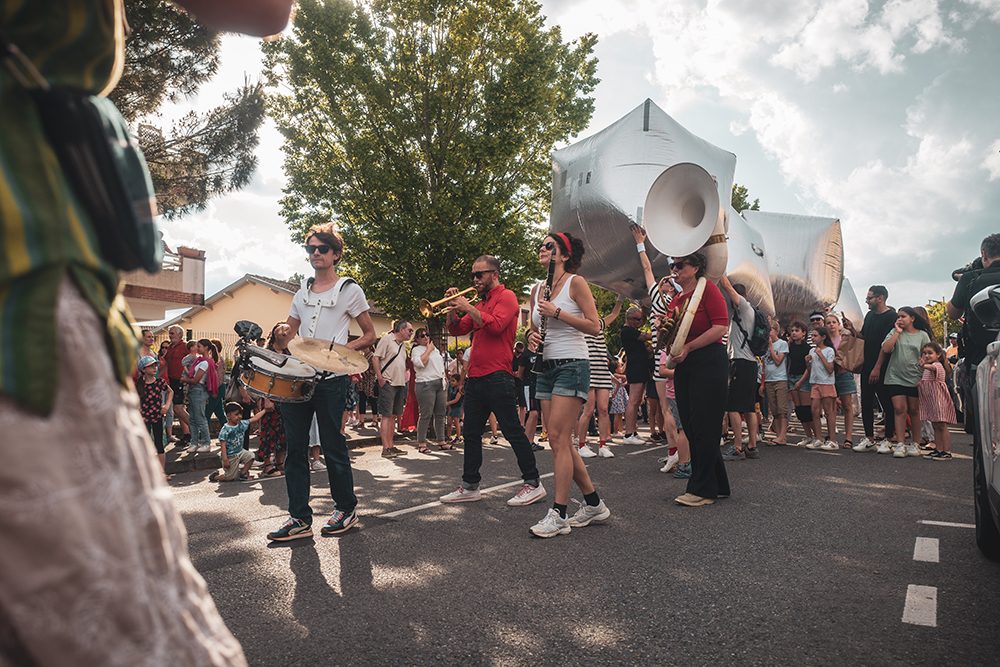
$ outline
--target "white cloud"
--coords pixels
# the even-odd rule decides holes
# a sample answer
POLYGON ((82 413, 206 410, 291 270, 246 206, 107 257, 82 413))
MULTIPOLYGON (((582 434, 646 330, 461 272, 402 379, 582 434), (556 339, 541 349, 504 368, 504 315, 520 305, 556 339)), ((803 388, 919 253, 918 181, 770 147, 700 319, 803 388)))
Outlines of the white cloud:
POLYGON ((1000 180, 1000 139, 993 142, 981 164, 982 168, 986 169, 989 174, 989 181, 1000 180))

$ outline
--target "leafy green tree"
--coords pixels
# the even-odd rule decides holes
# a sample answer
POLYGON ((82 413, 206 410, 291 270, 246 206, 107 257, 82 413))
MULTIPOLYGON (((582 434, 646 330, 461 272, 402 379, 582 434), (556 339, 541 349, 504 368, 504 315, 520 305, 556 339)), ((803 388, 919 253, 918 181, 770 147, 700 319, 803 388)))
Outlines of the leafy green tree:
POLYGON ((757 211, 760 207, 759 199, 754 198, 752 205, 749 201, 749 196, 748 189, 744 186, 734 182, 731 199, 731 205, 737 212, 741 212, 745 210, 752 210, 757 211))
POLYGON ((502 282, 519 293, 531 277, 540 275, 535 244, 541 237, 550 199, 550 150, 587 126, 593 110, 592 92, 597 82, 593 34, 565 44, 558 28, 548 28, 534 0, 439 0, 417 3, 405 0, 356 3, 349 0, 300 0, 292 37, 264 45, 267 70, 279 93, 270 98, 271 111, 285 139, 285 171, 289 179, 282 211, 296 241, 314 222, 333 219, 346 239, 345 269, 355 276, 375 301, 395 316, 413 316, 419 299, 439 297, 448 286, 468 286, 471 263, 482 253, 499 257, 502 282))
POLYGON ((162 0, 130 0, 126 5, 129 30, 126 42, 125 70, 121 80, 110 96, 127 120, 135 127, 151 173, 160 211, 168 218, 174 218, 194 210, 202 210, 212 197, 242 188, 248 184, 257 164, 255 153, 258 142, 258 131, 265 114, 264 84, 246 82, 243 86, 225 95, 225 103, 205 113, 190 113, 166 130, 154 118, 164 102, 175 102, 193 94, 216 74, 219 63, 219 34, 201 26, 187 13, 162 0))
POLYGON ((960 321, 951 319, 947 316, 945 305, 946 300, 928 302, 925 306, 930 322, 932 333, 931 338, 946 347, 946 342, 947 334, 959 332, 963 326, 960 321))

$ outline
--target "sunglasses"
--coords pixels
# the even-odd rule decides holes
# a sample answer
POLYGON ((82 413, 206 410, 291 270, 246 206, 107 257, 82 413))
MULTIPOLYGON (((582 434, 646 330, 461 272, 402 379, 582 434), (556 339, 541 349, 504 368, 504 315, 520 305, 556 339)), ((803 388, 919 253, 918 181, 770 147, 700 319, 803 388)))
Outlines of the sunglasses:
POLYGON ((555 243, 551 242, 545 242, 539 245, 539 251, 545 250, 552 251, 555 247, 555 243))
POLYGON ((678 261, 680 262, 675 262, 670 265, 671 270, 681 269, 685 267, 690 265, 689 263, 682 261, 678 261))
POLYGON ((474 279, 481 279, 485 275, 493 272, 496 270, 485 270, 483 271, 475 271, 471 272, 471 277, 474 279))
POLYGON ((332 246, 325 244, 314 245, 310 244, 306 244, 301 247, 306 251, 307 255, 312 255, 313 253, 318 251, 321 254, 326 254, 332 250, 332 246))

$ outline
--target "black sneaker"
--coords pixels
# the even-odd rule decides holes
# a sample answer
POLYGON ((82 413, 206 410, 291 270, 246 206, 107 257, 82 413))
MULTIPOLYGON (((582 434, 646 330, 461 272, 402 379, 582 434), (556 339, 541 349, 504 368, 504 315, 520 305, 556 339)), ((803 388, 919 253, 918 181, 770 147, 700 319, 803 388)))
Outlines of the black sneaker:
POLYGON ((757 459, 759 455, 757 447, 752 448, 745 448, 745 455, 746 459, 757 459))
POLYGON ((272 541, 289 541, 297 539, 308 538, 313 536, 310 524, 290 516, 283 525, 278 530, 268 533, 267 538, 272 541))
POLYGON ((531 445, 532 451, 541 451, 545 449, 544 446, 534 442, 533 441, 531 445))
POLYGON ((336 509, 321 530, 321 534, 325 536, 337 535, 348 531, 358 523, 358 518, 355 511, 346 513, 336 509))
POLYGON ((395 458, 399 455, 395 448, 383 448, 382 452, 381 454, 382 458, 390 459, 395 458))
POLYGON ((397 456, 400 456, 405 455, 405 451, 394 446, 389 449, 397 456))
POLYGON ((947 460, 952 460, 952 455, 950 451, 937 451, 927 457, 932 459, 936 461, 947 460))

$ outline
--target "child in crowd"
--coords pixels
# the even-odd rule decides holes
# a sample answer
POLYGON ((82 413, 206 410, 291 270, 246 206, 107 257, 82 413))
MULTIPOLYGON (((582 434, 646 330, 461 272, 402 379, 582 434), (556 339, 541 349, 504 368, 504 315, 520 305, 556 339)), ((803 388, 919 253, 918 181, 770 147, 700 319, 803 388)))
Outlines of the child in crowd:
POLYGON ((621 440, 624 436, 623 432, 623 420, 627 405, 628 393, 628 383, 625 374, 624 365, 616 359, 613 363, 613 371, 612 375, 614 386, 610 401, 609 414, 612 420, 612 438, 621 440))
POLYGON ((808 379, 812 387, 810 393, 812 404, 812 412, 816 420, 817 438, 805 446, 810 449, 837 450, 836 437, 836 405, 837 395, 835 385, 835 373, 834 366, 835 352, 827 329, 821 326, 812 330, 810 336, 815 349, 805 358, 809 365, 796 388, 800 389, 801 383, 808 379), (827 430, 827 439, 824 443, 818 436, 821 432, 821 414, 826 416, 827 430))
MULTIPOLYGON (((158 376, 159 364, 157 358, 148 355, 140 358, 138 365, 139 378, 136 387, 140 402, 140 412, 146 427, 152 437, 161 465, 165 470, 165 460, 163 420, 172 402, 173 392, 166 380, 158 376)), ((167 480, 172 479, 172 475, 166 475, 167 480)))
MULTIPOLYGON (((895 428, 893 439, 892 455, 897 458, 923 456, 913 439, 919 432, 919 394, 918 387, 922 374, 920 363, 921 349, 931 341, 928 332, 930 327, 913 307, 904 306, 897 309, 897 317, 894 329, 888 333, 881 348, 883 353, 889 358, 883 386, 886 394, 891 398, 895 428), (908 416, 911 427, 911 438, 906 438, 908 416)), ((886 454, 886 449, 881 444, 877 452, 886 454)))
POLYGON ((691 466, 690 445, 684 432, 677 405, 674 383, 674 369, 667 367, 668 350, 664 349, 659 352, 658 369, 659 375, 665 379, 659 383, 658 391, 661 387, 664 395, 660 402, 663 425, 663 429, 669 445, 668 450, 668 456, 662 461, 663 465, 659 472, 669 473, 676 465, 673 476, 678 479, 691 479, 691 466))
POLYGON ((461 377, 458 373, 450 375, 446 406, 449 424, 448 432, 454 432, 454 437, 448 442, 455 444, 461 442, 462 427, 461 422, 464 399, 464 394, 461 384, 461 377))
POLYGON ((812 350, 810 344, 806 337, 807 326, 802 321, 793 321, 789 328, 790 340, 788 344, 787 371, 790 391, 795 413, 803 427, 805 438, 794 446, 805 446, 818 439, 819 431, 814 418, 811 399, 811 385, 806 373, 808 366, 806 359, 812 350))
POLYGON ((771 321, 768 349, 764 357, 764 383, 766 403, 772 418, 771 430, 776 434, 773 445, 787 445, 789 386, 786 359, 789 349, 788 343, 780 338, 780 324, 776 321, 771 321))
POLYGON ((259 412, 248 419, 241 419, 243 412, 243 406, 235 402, 228 402, 225 407, 227 422, 221 429, 219 435, 219 440, 222 445, 220 453, 223 468, 212 473, 208 479, 213 482, 218 481, 228 482, 237 480, 248 481, 250 468, 254 460, 254 455, 249 451, 243 448, 243 438, 251 423, 258 421, 264 416, 264 411, 259 412))
POLYGON ((284 464, 286 452, 286 437, 282 419, 279 411, 273 402, 266 398, 261 398, 258 402, 258 414, 263 414, 260 418, 258 447, 256 457, 264 465, 261 476, 266 477, 280 476, 284 471, 284 464))
POLYGON ((920 363, 923 373, 918 385, 920 418, 933 423, 935 451, 924 457, 933 460, 948 460, 952 459, 950 437, 948 426, 956 421, 955 408, 948 390, 946 380, 950 367, 943 350, 939 344, 933 341, 923 345, 921 349, 921 359, 920 363))

